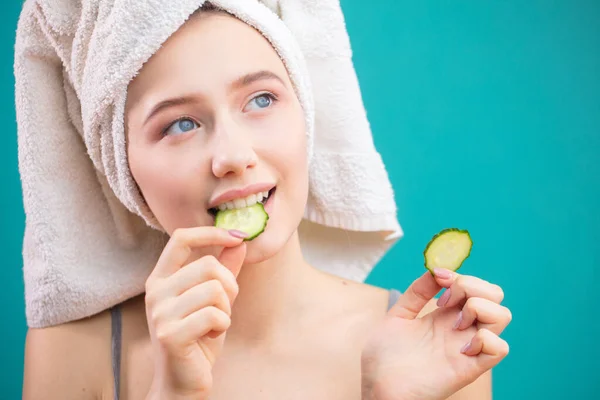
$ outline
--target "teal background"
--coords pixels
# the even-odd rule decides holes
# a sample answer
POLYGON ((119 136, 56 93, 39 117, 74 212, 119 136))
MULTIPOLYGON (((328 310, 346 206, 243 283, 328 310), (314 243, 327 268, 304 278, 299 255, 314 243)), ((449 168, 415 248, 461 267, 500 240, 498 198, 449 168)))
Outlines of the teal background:
MULTIPOLYGON (((474 240, 473 252, 461 271, 502 285, 514 320, 503 336, 511 346, 511 353, 494 371, 494 399, 596 399, 600 389, 598 371, 600 326, 595 287, 600 266, 600 210, 600 42, 600 2, 591 0, 467 1, 376 1, 341 0, 355 53, 355 64, 377 144, 388 167, 396 193, 400 219, 406 234, 369 277, 368 283, 403 289, 423 271, 422 249, 433 234, 444 227, 455 226, 469 229, 474 240)), ((14 105, 13 46, 20 1, 0 5, 0 118, 5 138, 0 150, 0 222, 0 240, 3 256, 0 280, 5 283, 0 299, 4 309, 0 334, 2 399, 21 398, 25 326, 21 250, 24 218, 17 164, 17 144, 14 105)))

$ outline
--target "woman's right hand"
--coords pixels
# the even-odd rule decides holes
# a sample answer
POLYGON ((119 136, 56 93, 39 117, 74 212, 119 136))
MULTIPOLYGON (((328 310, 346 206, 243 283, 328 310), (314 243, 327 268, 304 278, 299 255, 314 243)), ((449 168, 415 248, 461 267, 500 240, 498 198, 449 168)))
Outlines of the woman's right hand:
POLYGON ((146 282, 146 313, 155 361, 154 377, 148 398, 173 399, 206 399, 212 389, 212 368, 222 349, 226 332, 231 323, 231 307, 238 293, 237 278, 246 254, 246 246, 241 232, 233 232, 210 226, 181 229, 174 232, 162 253, 155 268, 146 282), (214 246, 224 247, 219 256, 205 255, 191 262, 187 261, 195 250, 214 246))

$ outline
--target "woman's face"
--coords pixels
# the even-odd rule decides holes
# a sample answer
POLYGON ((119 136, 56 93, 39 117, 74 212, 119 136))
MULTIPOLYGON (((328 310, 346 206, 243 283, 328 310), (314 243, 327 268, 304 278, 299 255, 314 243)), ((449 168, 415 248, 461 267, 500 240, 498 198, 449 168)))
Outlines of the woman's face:
POLYGON ((308 174, 304 115, 282 61, 266 39, 259 33, 244 23, 224 13, 209 13, 193 17, 147 62, 129 87, 126 114, 128 157, 131 172, 149 206, 164 229, 169 233, 181 228, 214 224, 213 208, 243 206, 247 200, 254 201, 266 191, 270 194, 265 207, 269 215, 268 225, 264 233, 249 244, 246 262, 259 262, 275 254, 287 241, 297 228, 303 214, 308 191, 308 174))

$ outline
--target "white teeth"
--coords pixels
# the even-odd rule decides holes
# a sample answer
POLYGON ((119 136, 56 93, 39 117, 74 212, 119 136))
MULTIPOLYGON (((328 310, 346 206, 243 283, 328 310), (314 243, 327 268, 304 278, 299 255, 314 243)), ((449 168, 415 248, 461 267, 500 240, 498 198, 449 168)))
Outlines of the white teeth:
POLYGON ((244 198, 237 199, 220 204, 217 208, 222 211, 228 209, 228 210, 247 207, 247 206, 251 206, 257 203, 262 201, 263 199, 268 197, 268 191, 260 192, 261 193, 252 194, 244 198))
POLYGON ((246 203, 245 199, 236 199, 233 201, 235 208, 241 208, 246 207, 246 203))

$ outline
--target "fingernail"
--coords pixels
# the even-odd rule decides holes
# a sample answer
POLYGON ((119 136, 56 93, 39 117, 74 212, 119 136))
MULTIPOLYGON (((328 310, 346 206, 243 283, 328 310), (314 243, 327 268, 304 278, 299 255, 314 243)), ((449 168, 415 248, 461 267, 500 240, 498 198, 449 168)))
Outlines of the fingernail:
POLYGON ((439 307, 444 307, 448 301, 450 297, 451 293, 451 289, 449 288, 445 290, 445 291, 442 295, 438 300, 437 305, 439 307))
POLYGON ((463 315, 463 311, 459 312, 458 318, 453 327, 454 330, 458 329, 462 321, 463 315))
POLYGON ((466 353, 471 347, 471 341, 469 342, 465 345, 462 347, 461 352, 462 353, 466 353))
POLYGON ((248 234, 242 231, 236 230, 230 230, 228 231, 231 236, 242 239, 248 237, 248 234))
POLYGON ((444 279, 448 279, 452 277, 452 273, 449 270, 441 268, 434 268, 434 274, 439 278, 444 279))

